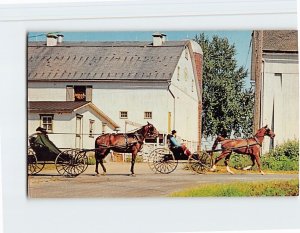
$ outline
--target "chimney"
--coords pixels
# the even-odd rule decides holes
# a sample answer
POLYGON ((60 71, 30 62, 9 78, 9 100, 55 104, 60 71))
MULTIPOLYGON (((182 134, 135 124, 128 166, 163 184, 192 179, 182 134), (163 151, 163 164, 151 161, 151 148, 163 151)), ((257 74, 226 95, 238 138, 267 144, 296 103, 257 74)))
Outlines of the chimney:
POLYGON ((63 42, 64 35, 60 34, 58 34, 57 37, 57 43, 60 44, 63 42))
POLYGON ((162 34, 162 43, 164 44, 166 41, 166 37, 167 35, 162 33, 161 36, 162 34))
POLYGON ((57 44, 57 36, 54 34, 48 33, 47 36, 47 46, 56 46, 57 44))
POLYGON ((162 46, 163 42, 164 44, 165 39, 162 38, 165 36, 165 35, 161 33, 157 32, 156 32, 152 34, 153 40, 153 46, 162 46))

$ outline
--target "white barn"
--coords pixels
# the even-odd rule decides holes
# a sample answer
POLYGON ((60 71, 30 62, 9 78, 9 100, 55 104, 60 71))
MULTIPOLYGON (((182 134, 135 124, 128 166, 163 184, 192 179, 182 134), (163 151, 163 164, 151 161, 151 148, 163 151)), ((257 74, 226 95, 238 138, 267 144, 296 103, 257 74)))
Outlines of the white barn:
MULTIPOLYGON (((48 38, 53 41, 48 44, 44 42, 28 42, 28 101, 90 101, 118 125, 121 132, 132 130, 126 122, 135 122, 142 125, 151 122, 162 133, 169 133, 172 129, 176 129, 180 137, 195 151, 201 144, 201 113, 202 51, 200 46, 195 42, 190 40, 184 41, 165 41, 165 34, 155 33, 151 42, 82 42, 74 43, 68 42, 56 43, 54 38, 48 38)), ((96 129, 97 133, 102 129, 96 129)))
POLYGON ((269 138, 265 139, 263 146, 263 153, 290 139, 299 139, 299 72, 298 49, 298 35, 297 31, 285 30, 276 31, 270 30, 268 31, 254 31, 253 36, 252 67, 252 78, 255 82, 255 88, 256 92, 255 101, 255 112, 254 125, 256 129, 267 124, 275 132, 276 136, 272 142, 269 138))

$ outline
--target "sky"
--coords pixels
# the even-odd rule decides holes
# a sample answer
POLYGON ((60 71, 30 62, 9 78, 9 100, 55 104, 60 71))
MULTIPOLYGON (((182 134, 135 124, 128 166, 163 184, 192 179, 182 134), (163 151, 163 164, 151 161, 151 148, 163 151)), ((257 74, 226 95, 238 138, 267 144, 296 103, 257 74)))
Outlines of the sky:
MULTIPOLYGON (((245 87, 248 88, 250 87, 250 75, 251 51, 250 47, 251 35, 252 31, 162 31, 162 33, 166 34, 169 41, 176 40, 180 40, 193 39, 202 32, 210 38, 215 35, 222 37, 227 37, 230 44, 234 44, 236 48, 236 59, 239 66, 244 66, 248 71, 248 76, 245 81, 245 87)), ((64 41, 152 41, 152 35, 154 31, 137 31, 133 32, 127 31, 116 32, 115 30, 111 32, 56 32, 64 35, 64 41)), ((46 41, 46 32, 30 32, 28 35, 29 41, 46 41)))

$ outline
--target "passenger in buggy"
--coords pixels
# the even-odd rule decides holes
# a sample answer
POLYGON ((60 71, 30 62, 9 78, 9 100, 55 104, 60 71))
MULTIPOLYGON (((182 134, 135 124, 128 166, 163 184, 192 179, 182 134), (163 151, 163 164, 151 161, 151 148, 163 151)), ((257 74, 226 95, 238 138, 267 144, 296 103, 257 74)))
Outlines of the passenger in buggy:
POLYGON ((187 148, 185 144, 180 144, 176 139, 176 135, 177 131, 176 130, 172 130, 171 135, 168 135, 168 139, 170 143, 170 150, 173 152, 182 153, 189 157, 187 158, 191 160, 192 154, 188 148, 187 148))
POLYGON ((37 153, 43 154, 49 152, 54 154, 55 155, 62 153, 61 152, 52 141, 48 137, 46 129, 41 127, 39 127, 36 129, 36 133, 33 134, 29 136, 29 141, 30 145, 36 152, 37 153))

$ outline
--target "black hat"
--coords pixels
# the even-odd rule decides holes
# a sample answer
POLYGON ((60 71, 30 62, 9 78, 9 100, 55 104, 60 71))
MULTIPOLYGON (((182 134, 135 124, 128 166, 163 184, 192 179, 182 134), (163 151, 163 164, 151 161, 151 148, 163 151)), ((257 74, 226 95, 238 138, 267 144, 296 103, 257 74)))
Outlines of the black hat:
POLYGON ((172 130, 171 133, 174 134, 178 132, 176 130, 172 130))
POLYGON ((46 129, 42 128, 43 127, 39 127, 35 130, 38 131, 46 133, 46 129))

